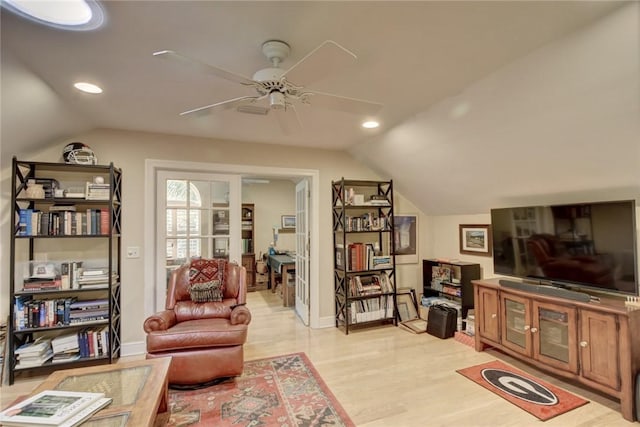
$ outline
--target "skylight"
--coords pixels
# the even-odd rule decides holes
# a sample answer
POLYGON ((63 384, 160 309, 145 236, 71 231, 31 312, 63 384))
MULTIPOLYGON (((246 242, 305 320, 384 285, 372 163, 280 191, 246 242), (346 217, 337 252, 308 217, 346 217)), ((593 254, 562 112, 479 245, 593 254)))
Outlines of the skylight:
POLYGON ((1 5, 5 8, 19 15, 36 22, 53 27, 70 30, 91 30, 100 27, 104 21, 104 15, 102 9, 99 5, 96 0, 3 0, 1 5))

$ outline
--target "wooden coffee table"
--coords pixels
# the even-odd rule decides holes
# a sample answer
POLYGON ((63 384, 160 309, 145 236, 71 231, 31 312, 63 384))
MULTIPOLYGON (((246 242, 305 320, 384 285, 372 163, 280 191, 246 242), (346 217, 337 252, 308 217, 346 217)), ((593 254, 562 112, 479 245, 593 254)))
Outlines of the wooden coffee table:
POLYGON ((153 426, 158 413, 167 412, 168 398, 168 373, 171 357, 143 360, 104 365, 62 370, 54 372, 31 393, 35 394, 45 390, 58 390, 96 392, 100 392, 113 399, 110 405, 100 411, 84 424, 83 427, 153 426))

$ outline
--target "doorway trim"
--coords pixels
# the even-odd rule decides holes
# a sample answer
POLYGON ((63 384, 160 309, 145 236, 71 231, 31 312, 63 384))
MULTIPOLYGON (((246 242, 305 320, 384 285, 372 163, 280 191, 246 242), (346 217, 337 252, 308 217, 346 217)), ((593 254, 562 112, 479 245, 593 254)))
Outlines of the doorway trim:
MULTIPOLYGON (((145 159, 145 198, 144 205, 145 219, 155 211, 157 190, 156 185, 157 172, 165 170, 172 171, 218 173, 244 175, 262 175, 288 179, 304 177, 309 179, 310 185, 310 249, 310 308, 309 319, 311 328, 323 328, 320 317, 319 266, 319 170, 235 164, 210 163, 153 159, 145 159)), ((156 310, 155 304, 156 298, 155 256, 154 251, 144 251, 144 303, 145 317, 153 314, 156 310)), ((156 248, 155 229, 155 213, 152 221, 145 221, 144 232, 144 248, 156 248)))

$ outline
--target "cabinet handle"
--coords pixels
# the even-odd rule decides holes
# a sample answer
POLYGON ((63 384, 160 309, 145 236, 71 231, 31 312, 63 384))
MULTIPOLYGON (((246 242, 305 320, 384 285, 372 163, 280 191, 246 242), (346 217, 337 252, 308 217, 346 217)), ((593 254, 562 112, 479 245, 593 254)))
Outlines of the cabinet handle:
POLYGON ((537 328, 533 327, 532 329, 531 327, 531 332, 534 333, 535 333, 539 330, 537 328))
POLYGON ((495 313, 491 315, 491 318, 494 319, 497 317, 497 313, 496 315, 495 313))
POLYGON ((582 347, 585 348, 588 346, 588 342, 586 341, 582 341, 578 344, 582 347))
POLYGON ((530 326, 529 325, 525 325, 524 328, 525 332, 526 331, 530 329, 530 326))

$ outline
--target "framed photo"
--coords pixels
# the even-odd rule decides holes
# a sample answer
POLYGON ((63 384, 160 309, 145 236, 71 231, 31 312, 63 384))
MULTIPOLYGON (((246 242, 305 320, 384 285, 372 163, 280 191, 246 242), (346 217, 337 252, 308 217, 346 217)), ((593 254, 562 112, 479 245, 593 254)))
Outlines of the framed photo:
POLYGON ((423 319, 417 318, 409 320, 401 322, 400 321, 400 325, 409 331, 416 334, 425 333, 426 331, 427 321, 423 319))
POLYGON ((393 215, 394 235, 394 253, 396 257, 396 263, 401 264, 418 263, 418 244, 417 240, 418 232, 418 224, 417 215, 413 214, 409 214, 405 215, 393 215))
POLYGON ((459 226, 460 253, 465 254, 484 256, 491 256, 492 254, 491 225, 464 224, 459 226))
POLYGON ((398 302, 397 306, 398 314, 399 317, 401 322, 403 322, 412 319, 410 318, 409 309, 409 304, 406 302, 398 302))
POLYGON ((402 322, 412 320, 420 317, 417 311, 417 300, 415 300, 415 293, 411 293, 410 291, 404 291, 398 290, 397 297, 397 304, 399 319, 402 322))
POLYGON ((296 216, 294 215, 282 215, 281 220, 281 225, 282 229, 295 229, 296 227, 296 216))

